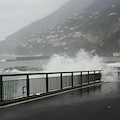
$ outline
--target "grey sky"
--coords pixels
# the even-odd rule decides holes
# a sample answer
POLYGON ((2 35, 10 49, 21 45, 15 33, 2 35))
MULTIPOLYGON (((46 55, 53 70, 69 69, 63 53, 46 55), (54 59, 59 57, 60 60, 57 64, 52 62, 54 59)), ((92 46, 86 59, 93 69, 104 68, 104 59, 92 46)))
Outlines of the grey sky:
POLYGON ((21 28, 29 24, 46 16, 54 11, 64 3, 69 0, 0 0, 0 40, 4 40, 5 38, 6 37, 15 32, 21 28))

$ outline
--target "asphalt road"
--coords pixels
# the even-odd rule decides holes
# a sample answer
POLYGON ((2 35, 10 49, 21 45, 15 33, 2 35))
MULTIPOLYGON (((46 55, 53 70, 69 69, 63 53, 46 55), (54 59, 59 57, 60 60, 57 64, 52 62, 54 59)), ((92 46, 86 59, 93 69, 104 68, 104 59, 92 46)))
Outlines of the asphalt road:
POLYGON ((88 88, 81 89, 55 96, 43 99, 30 102, 13 106, 5 108, 0 109, 0 120, 120 120, 120 83, 118 82, 114 82, 110 83, 104 83, 100 85, 95 86, 88 88))

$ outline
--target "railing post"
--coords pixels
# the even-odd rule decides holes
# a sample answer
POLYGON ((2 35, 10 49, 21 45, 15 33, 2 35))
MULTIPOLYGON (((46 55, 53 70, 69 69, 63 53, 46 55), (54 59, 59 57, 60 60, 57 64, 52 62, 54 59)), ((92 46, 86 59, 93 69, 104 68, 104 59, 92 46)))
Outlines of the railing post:
POLYGON ((26 84, 27 82, 27 96, 28 98, 30 93, 29 80, 29 75, 27 75, 26 84))
POLYGON ((82 85, 82 71, 81 73, 81 87, 82 85))
POLYGON ((46 94, 48 91, 48 74, 46 74, 46 94))
POLYGON ((3 99, 3 85, 2 76, 0 76, 0 100, 2 103, 3 99))
POLYGON ((118 77, 120 77, 120 71, 118 71, 118 77))
POLYGON ((100 76, 99 83, 101 80, 101 72, 99 71, 100 76))
POLYGON ((96 80, 95 79, 95 70, 94 73, 94 84, 96 80))
POLYGON ((73 71, 71 74, 71 78, 72 88, 74 86, 73 83, 73 71))
POLYGON ((89 70, 88 72, 88 85, 89 83, 89 70))
POLYGON ((60 73, 61 82, 60 85, 61 91, 63 88, 63 84, 62 77, 62 73, 60 73))

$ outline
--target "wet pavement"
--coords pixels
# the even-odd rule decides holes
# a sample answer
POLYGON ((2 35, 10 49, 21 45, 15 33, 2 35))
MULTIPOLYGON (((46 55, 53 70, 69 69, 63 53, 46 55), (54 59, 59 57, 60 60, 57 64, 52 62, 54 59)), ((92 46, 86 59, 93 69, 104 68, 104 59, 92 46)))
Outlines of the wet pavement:
POLYGON ((112 82, 110 83, 104 83, 100 84, 90 87, 82 89, 74 90, 70 92, 47 98, 26 103, 17 105, 14 106, 1 109, 0 110, 0 120, 114 120, 120 120, 120 82, 112 82))

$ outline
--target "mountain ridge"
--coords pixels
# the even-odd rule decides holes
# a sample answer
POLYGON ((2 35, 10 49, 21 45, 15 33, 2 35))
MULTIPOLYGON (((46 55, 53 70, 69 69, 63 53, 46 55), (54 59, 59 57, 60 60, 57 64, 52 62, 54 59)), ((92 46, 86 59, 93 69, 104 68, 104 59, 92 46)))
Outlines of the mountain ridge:
MULTIPOLYGON (((85 4, 82 8, 78 8, 81 6, 77 3, 81 1, 80 0, 76 0, 76 3, 72 0, 69 1, 69 2, 64 5, 64 7, 68 6, 68 11, 69 15, 65 16, 65 18, 61 20, 62 19, 58 18, 58 22, 55 23, 42 30, 37 30, 36 28, 36 32, 32 33, 30 33, 26 29, 27 35, 28 33, 28 38, 26 39, 16 41, 16 37, 15 39, 16 45, 13 47, 15 48, 14 52, 17 54, 28 54, 32 55, 37 54, 49 55, 56 54, 67 53, 73 55, 79 50, 82 48, 87 50, 90 51, 95 51, 96 53, 97 54, 107 56, 111 56, 116 52, 120 52, 120 35, 119 37, 120 29, 120 16, 119 11, 120 1, 118 0, 91 0, 86 6, 85 4), (75 6, 70 7, 69 3, 70 4, 73 5, 73 3, 76 4, 76 10, 73 10, 73 13, 69 13, 70 8, 74 9, 75 6)), ((22 39, 22 35, 18 34, 18 39, 22 39)), ((84 4, 88 2, 88 0, 84 0, 84 4)), ((11 40, 7 39, 4 43, 7 42, 11 40)), ((48 16, 52 17, 50 18, 55 18, 51 16, 53 15, 53 14, 48 16)), ((55 14, 56 13, 57 11, 53 13, 55 14)), ((24 31, 23 38, 25 33, 24 31)), ((40 25, 38 25, 39 29, 40 25)), ((59 8, 58 11, 60 11, 59 8)))
POLYGON ((44 18, 43 18, 32 23, 31 24, 24 27, 19 30, 13 34, 7 37, 5 41, 4 43, 4 41, 0 42, 0 46, 2 49, 0 51, 3 52, 9 52, 14 53, 15 49, 12 48, 14 48, 21 42, 27 41, 29 39, 30 35, 34 33, 39 31, 44 30, 54 24, 59 23, 59 22, 64 20, 68 18, 78 11, 82 9, 83 9, 90 4, 88 1, 95 1, 93 0, 84 0, 88 2, 89 3, 85 5, 81 4, 81 8, 78 7, 81 2, 82 4, 82 0, 69 0, 69 1, 56 10, 56 11, 49 15, 44 18), (2 46, 8 46, 8 49, 6 49, 2 46), (14 46, 12 43, 10 42, 14 42, 14 46), (73 5, 74 2, 74 7, 73 5))

